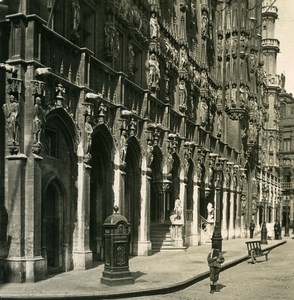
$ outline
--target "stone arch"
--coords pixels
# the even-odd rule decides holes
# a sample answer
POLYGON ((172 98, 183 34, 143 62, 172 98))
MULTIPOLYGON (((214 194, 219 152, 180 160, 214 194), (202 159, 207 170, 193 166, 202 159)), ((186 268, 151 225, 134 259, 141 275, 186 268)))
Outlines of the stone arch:
POLYGON ((188 159, 187 162, 187 174, 185 179, 186 183, 186 191, 185 196, 187 200, 186 202, 187 204, 187 210, 192 210, 193 208, 193 200, 194 182, 194 164, 192 160, 193 159, 188 159))
POLYGON ((90 174, 91 178, 90 183, 90 249, 93 253, 93 258, 100 260, 104 258, 103 232, 102 225, 107 216, 111 215, 113 211, 114 201, 113 185, 114 179, 114 155, 115 147, 113 138, 108 128, 104 124, 100 124, 93 129, 92 139, 91 154, 92 158, 91 163, 92 166, 90 174))
POLYGON ((64 185, 56 175, 51 171, 44 179, 44 183, 42 189, 41 218, 42 222, 41 225, 41 239, 42 255, 47 259, 47 269, 49 273, 63 271, 67 269, 66 266, 70 263, 66 260, 65 245, 68 239, 66 235, 66 220, 67 208, 65 204, 67 197, 64 185))
MULTIPOLYGON (((174 209, 175 200, 180 197, 180 176, 181 168, 180 159, 177 153, 173 153, 172 158, 173 156, 173 161, 171 173, 171 179, 170 177, 171 183, 171 187, 169 199, 169 203, 167 203, 167 209, 169 212, 174 209)), ((185 199, 181 199, 183 203, 183 201, 185 199)))
POLYGON ((151 165, 151 182, 150 205, 150 217, 151 223, 158 223, 160 220, 160 216, 161 202, 163 195, 163 179, 162 170, 163 156, 161 150, 159 146, 155 146, 153 150, 153 159, 151 165))
POLYGON ((140 224, 141 198, 140 194, 141 182, 141 149, 140 145, 138 141, 135 137, 131 137, 128 141, 126 156, 125 179, 125 188, 124 197, 122 205, 122 213, 128 220, 132 225, 131 236, 130 241, 131 245, 130 252, 131 255, 136 255, 138 252, 138 229, 140 224))
MULTIPOLYGON (((73 245, 73 234, 76 208, 77 204, 77 190, 76 186, 77 174, 77 163, 76 148, 78 136, 76 124, 70 115, 62 108, 62 107, 51 110, 45 117, 44 132, 42 133, 41 140, 43 147, 40 154, 43 156, 42 169, 42 216, 41 220, 51 219, 55 219, 56 227, 59 234, 54 241, 56 250, 54 255, 49 254, 44 251, 44 255, 47 255, 48 268, 57 271, 66 271, 72 268, 72 258, 71 254, 73 245), (54 262, 55 255, 60 258, 54 262), (51 201, 52 205, 46 205, 51 201), (51 206, 57 210, 50 209, 51 206)), ((42 231, 42 243, 46 249, 49 240, 46 241, 46 223, 41 223, 42 231)), ((54 250, 49 249, 49 252, 54 250)))

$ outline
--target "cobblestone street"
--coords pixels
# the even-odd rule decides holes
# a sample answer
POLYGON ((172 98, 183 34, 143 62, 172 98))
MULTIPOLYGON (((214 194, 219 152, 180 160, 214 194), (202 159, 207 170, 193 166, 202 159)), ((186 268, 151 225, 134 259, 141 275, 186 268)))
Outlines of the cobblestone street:
POLYGON ((176 300, 213 299, 213 298, 226 300, 269 299, 275 300, 279 299, 288 300, 293 299, 294 291, 293 279, 294 275, 294 270, 292 260, 294 241, 293 239, 288 239, 286 244, 280 247, 273 249, 269 256, 269 260, 266 262, 264 257, 257 258, 257 264, 249 264, 247 261, 225 271, 220 274, 219 287, 221 292, 212 294, 209 293, 209 280, 207 279, 193 285, 188 288, 172 294, 134 298, 136 300, 143 299, 157 300, 161 299, 176 300))

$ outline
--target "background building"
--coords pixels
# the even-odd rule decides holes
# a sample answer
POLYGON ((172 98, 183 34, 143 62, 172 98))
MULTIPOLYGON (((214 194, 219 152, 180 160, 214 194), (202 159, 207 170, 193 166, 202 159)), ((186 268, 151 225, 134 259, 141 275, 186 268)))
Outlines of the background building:
POLYGON ((132 225, 130 251, 131 255, 150 255, 152 251, 169 250, 181 250, 210 240, 214 224, 221 224, 221 234, 224 239, 246 237, 249 220, 254 219, 259 227, 262 221, 272 222, 277 211, 281 190, 276 146, 279 134, 277 115, 277 101, 280 85, 275 69, 278 42, 273 35, 274 22, 277 17, 277 9, 267 1, 248 0, 214 1, 203 0, 163 1, 156 0, 94 1, 89 0, 39 1, 1 1, 0 8, 0 99, 3 109, 0 114, 0 217, 0 251, 5 280, 17 282, 37 281, 44 278, 48 272, 90 268, 94 259, 104 260, 103 222, 117 204, 132 225), (215 165, 221 172, 216 176, 215 165), (219 214, 214 213, 214 208, 219 208, 219 214))

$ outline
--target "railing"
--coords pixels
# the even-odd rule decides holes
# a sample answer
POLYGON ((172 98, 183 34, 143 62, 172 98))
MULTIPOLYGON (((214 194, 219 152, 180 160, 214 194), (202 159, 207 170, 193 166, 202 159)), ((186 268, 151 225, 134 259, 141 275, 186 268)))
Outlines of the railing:
POLYGON ((281 76, 276 74, 277 75, 268 74, 267 73, 266 80, 267 85, 272 85, 281 86, 282 82, 281 80, 281 76))
POLYGON ((264 38, 261 43, 262 47, 271 47, 278 48, 280 47, 280 43, 279 40, 272 38, 264 38))
POLYGON ((294 189, 294 182, 282 182, 281 185, 283 189, 294 189))

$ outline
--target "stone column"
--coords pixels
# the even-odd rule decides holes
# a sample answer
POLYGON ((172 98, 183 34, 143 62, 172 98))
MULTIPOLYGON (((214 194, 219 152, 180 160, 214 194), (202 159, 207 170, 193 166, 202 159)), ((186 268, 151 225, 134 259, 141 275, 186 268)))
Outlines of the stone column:
POLYGON ((228 195, 228 191, 229 190, 225 189, 223 191, 223 202, 222 219, 222 237, 225 239, 229 238, 228 237, 228 232, 227 215, 228 195))
POLYGON ((194 179, 193 200, 193 221, 191 225, 191 245, 193 246, 200 245, 201 241, 201 237, 200 233, 199 222, 200 222, 199 217, 200 201, 199 200, 200 196, 199 187, 195 182, 198 180, 194 179))
POLYGON ((237 196, 236 203, 236 212, 235 229, 235 237, 244 237, 244 232, 245 228, 244 225, 244 221, 245 215, 242 215, 241 210, 241 206, 240 193, 237 193, 236 198, 237 196))
POLYGON ((229 239, 231 238, 235 238, 234 220, 234 208, 235 196, 235 192, 233 191, 231 191, 230 196, 230 210, 229 227, 229 239))
MULTIPOLYGON (((144 162, 143 163, 141 178, 141 192, 140 190, 141 198, 141 211, 140 216, 141 216, 140 220, 138 236, 138 255, 151 255, 152 250, 152 246, 150 240, 150 201, 151 183, 151 179, 148 175, 148 173, 144 167, 144 162)), ((143 160, 144 161, 144 157, 143 160)))
POLYGON ((4 278, 6 282, 34 282, 44 279, 46 275, 46 264, 45 260, 41 255, 41 169, 40 165, 41 157, 35 156, 29 159, 23 154, 6 156, 7 161, 8 177, 8 192, 7 207, 9 214, 9 220, 7 230, 7 236, 12 237, 9 241, 8 256, 5 263, 4 278))
POLYGON ((84 163, 81 158, 78 163, 78 185, 77 208, 77 218, 75 226, 74 238, 73 253, 73 257, 74 269, 80 269, 84 270, 92 267, 92 260, 93 262, 92 252, 89 246, 89 229, 90 207, 90 176, 91 166, 84 163))

